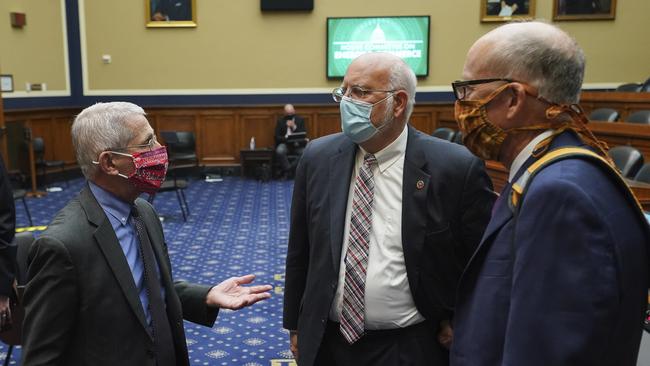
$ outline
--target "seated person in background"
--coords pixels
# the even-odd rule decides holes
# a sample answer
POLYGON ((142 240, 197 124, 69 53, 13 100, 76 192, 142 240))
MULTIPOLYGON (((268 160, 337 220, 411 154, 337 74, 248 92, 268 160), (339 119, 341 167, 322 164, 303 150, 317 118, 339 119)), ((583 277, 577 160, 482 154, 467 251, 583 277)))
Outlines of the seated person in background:
POLYGON ((295 110, 292 104, 285 104, 284 109, 285 114, 276 122, 275 135, 276 151, 275 149, 276 158, 280 166, 281 172, 283 176, 292 176, 297 165, 298 159, 290 163, 287 155, 291 153, 295 155, 301 156, 307 139, 292 141, 289 137, 294 134, 299 133, 306 133, 305 125, 303 118, 295 114, 295 110))

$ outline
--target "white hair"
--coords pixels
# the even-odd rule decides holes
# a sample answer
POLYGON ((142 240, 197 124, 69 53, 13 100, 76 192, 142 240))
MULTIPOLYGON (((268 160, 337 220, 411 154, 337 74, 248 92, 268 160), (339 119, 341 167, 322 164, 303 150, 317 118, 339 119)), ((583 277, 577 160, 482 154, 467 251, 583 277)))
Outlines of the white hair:
POLYGON ((540 96, 552 102, 562 104, 578 103, 583 80, 585 67, 585 59, 584 52, 573 38, 555 26, 545 23, 536 21, 510 23, 497 28, 486 35, 485 39, 491 42, 484 64, 493 72, 498 73, 500 77, 513 79, 526 82, 537 88, 540 96))
POLYGON ((413 71, 403 60, 399 59, 392 66, 389 71, 389 89, 394 90, 402 89, 407 92, 408 98, 405 112, 406 120, 409 120, 413 110, 415 103, 416 88, 417 84, 417 79, 413 71))
POLYGON ((98 167, 92 162, 97 160, 100 154, 108 149, 126 146, 132 140, 134 131, 129 124, 130 117, 146 115, 145 111, 140 107, 132 103, 124 102, 112 102, 108 103, 98 103, 84 109, 74 120, 71 130, 72 140, 78 163, 86 179, 92 179, 96 173, 98 167))

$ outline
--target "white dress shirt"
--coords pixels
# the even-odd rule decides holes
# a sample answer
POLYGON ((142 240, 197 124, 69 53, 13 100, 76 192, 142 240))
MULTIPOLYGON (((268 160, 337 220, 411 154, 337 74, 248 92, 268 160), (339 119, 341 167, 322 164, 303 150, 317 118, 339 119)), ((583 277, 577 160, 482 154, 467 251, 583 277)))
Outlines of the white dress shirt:
POLYGON ((522 149, 514 160, 510 167, 509 173, 508 182, 512 183, 512 181, 515 175, 523 165, 533 152, 537 144, 548 137, 553 133, 553 130, 547 130, 537 136, 532 140, 522 149))
MULTIPOLYGON (((372 224, 369 239, 369 253, 365 291, 365 328, 371 330, 401 328, 421 322, 425 319, 416 309, 408 281, 402 244, 402 187, 405 151, 407 143, 408 130, 406 126, 399 137, 388 146, 375 154, 378 164, 372 167, 374 179, 374 200, 372 208, 372 224)), ((330 319, 339 323, 345 277, 345 257, 348 246, 354 187, 358 173, 363 163, 364 155, 368 152, 358 148, 349 191, 340 264, 339 279, 334 301, 330 310, 330 319)))

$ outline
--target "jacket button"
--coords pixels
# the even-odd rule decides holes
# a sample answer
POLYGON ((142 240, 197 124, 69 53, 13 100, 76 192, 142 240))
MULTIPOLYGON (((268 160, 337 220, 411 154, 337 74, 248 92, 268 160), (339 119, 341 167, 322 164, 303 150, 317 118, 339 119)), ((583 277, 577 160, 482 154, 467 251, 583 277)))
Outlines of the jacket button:
POLYGON ((146 353, 150 358, 154 358, 155 354, 153 350, 149 349, 146 352, 146 353))

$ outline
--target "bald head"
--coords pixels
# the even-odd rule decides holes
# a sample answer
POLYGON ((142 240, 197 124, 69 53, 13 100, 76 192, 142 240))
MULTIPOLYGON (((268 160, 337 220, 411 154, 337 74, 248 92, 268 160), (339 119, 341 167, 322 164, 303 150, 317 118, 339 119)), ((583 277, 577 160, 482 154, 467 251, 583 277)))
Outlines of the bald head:
POLYGON ((360 55, 349 65, 348 72, 356 72, 363 73, 366 78, 371 78, 376 82, 385 85, 386 89, 395 90, 405 90, 408 95, 408 101, 405 115, 407 120, 411 115, 415 101, 417 81, 415 74, 409 66, 399 57, 389 53, 373 52, 360 55))
POLYGON ((293 105, 291 104, 286 104, 284 107, 285 116, 286 115, 291 115, 295 114, 295 110, 293 105))
POLYGON ((485 77, 508 78, 527 83, 537 88, 541 96, 552 102, 564 104, 578 103, 584 73, 585 61, 583 52, 575 40, 562 30, 552 25, 541 22, 518 22, 504 25, 489 32, 480 38, 471 48, 467 57, 464 73, 479 74, 485 77))

